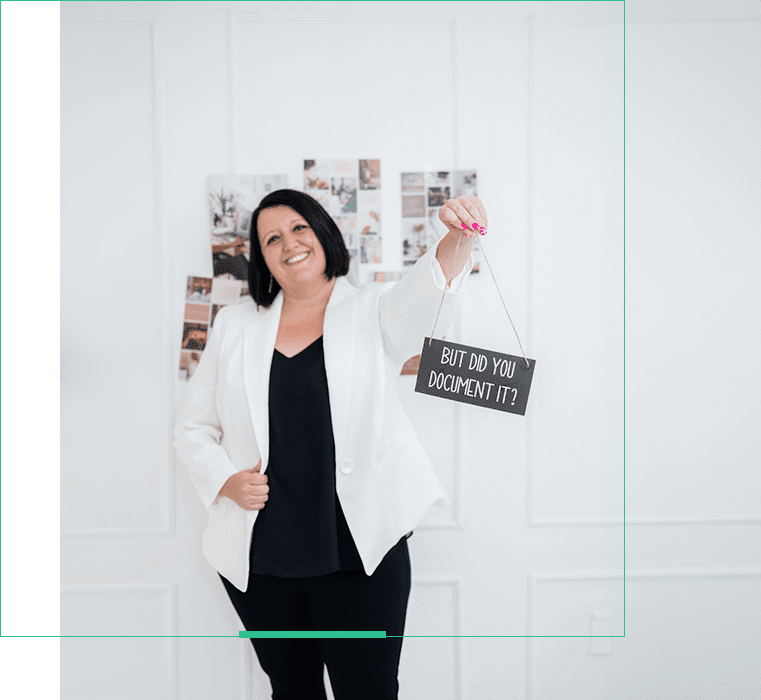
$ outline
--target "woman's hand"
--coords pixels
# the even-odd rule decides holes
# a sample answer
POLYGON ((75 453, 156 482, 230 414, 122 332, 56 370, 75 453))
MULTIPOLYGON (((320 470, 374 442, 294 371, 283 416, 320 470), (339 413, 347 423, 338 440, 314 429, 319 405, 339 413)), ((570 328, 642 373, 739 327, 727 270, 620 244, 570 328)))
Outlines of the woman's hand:
POLYGON ((268 499, 269 486, 267 485, 268 477, 260 473, 261 467, 261 458, 256 466, 249 470, 243 470, 229 477, 218 493, 233 500, 242 508, 246 510, 261 510, 268 499))
POLYGON ((455 240, 461 235, 467 238, 474 237, 477 232, 485 235, 488 225, 488 220, 484 206, 480 199, 473 195, 448 200, 439 210, 438 217, 447 227, 455 240))
POLYGON ((439 210, 439 219, 447 226, 448 234, 439 243, 436 256, 446 277, 448 282, 461 272, 471 251, 477 234, 485 235, 488 224, 488 220, 484 206, 478 197, 471 195, 448 200, 439 210), (457 260, 453 258, 457 249, 457 260))

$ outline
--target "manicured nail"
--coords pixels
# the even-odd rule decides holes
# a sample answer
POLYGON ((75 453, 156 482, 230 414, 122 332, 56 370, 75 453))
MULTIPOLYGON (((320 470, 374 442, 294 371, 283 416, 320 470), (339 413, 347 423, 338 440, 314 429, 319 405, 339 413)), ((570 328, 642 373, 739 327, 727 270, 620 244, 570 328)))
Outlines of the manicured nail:
POLYGON ((478 230, 478 225, 475 221, 472 225, 472 227, 474 230, 478 230))
POLYGON ((461 227, 465 229, 467 229, 468 228, 466 224, 465 223, 461 223, 461 227))

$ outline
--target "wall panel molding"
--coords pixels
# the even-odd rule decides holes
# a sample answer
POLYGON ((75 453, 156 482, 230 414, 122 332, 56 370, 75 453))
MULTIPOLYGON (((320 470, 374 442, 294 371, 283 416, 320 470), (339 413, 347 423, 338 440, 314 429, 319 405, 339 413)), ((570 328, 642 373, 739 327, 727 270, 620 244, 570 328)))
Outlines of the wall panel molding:
POLYGON ((173 537, 176 533, 172 527, 168 527, 164 529, 153 529, 127 528, 110 530, 93 528, 70 529, 61 531, 61 539, 69 539, 83 537, 91 538, 96 537, 115 537, 119 538, 130 537, 173 537))
MULTIPOLYGON (((672 568, 639 568, 626 570, 626 579, 692 579, 715 578, 761 578, 761 567, 676 567, 672 568)), ((582 570, 533 571, 529 573, 527 579, 532 587, 540 583, 594 580, 624 580, 624 574, 623 569, 598 570, 588 569, 582 570)))
MULTIPOLYGON (((451 617, 454 637, 452 638, 454 655, 455 699, 460 700, 464 697, 464 676, 462 647, 459 635, 462 634, 463 605, 462 586, 462 578, 458 576, 430 576, 412 577, 412 590, 423 590, 427 588, 442 587, 451 587, 452 602, 451 617)), ((411 636, 408 627, 405 625, 405 636, 411 636)))
MULTIPOLYGON (((100 596, 122 595, 125 599, 131 598, 157 597, 163 610, 162 631, 161 637, 165 637, 166 662, 164 666, 168 700, 178 700, 179 677, 178 614, 177 583, 127 583, 117 582, 113 583, 65 585, 61 586, 61 602, 63 607, 67 599, 80 598, 96 599, 100 596)), ((71 635, 61 634, 64 638, 69 636, 94 638, 99 636, 118 637, 139 637, 143 635, 71 635)), ((147 639, 158 635, 146 635, 147 639)))
MULTIPOLYGON (((672 568, 638 568, 624 571, 620 569, 600 570, 581 570, 533 571, 527 575, 526 639, 525 694, 526 700, 531 700, 534 696, 534 674, 533 661, 535 642, 532 640, 550 636, 564 636, 562 635, 533 635, 535 610, 536 588, 542 584, 578 582, 623 582, 625 591, 625 581, 668 580, 677 580, 682 581, 711 579, 715 580, 750 579, 761 579, 761 567, 676 567, 672 568)), ((591 640, 595 638, 589 633, 569 636, 591 640)), ((613 638, 623 638, 625 634, 609 635, 613 638)))
POLYGON ((569 519, 530 518, 529 527, 588 527, 627 526, 646 526, 693 525, 714 525, 761 524, 761 514, 739 514, 733 515, 679 516, 649 516, 613 518, 590 518, 569 519))
POLYGON ((177 499, 175 473, 176 457, 173 446, 174 410, 175 397, 174 393, 177 368, 175 361, 176 336, 172 332, 175 327, 172 283, 174 279, 174 258, 171 240, 171 226, 169 188, 168 115, 167 78, 166 72, 167 56, 164 15, 151 26, 153 81, 152 86, 154 103, 153 120, 153 139, 155 179, 156 227, 158 239, 158 254, 163 277, 160 282, 161 294, 161 316, 162 362, 165 367, 161 389, 163 400, 163 414, 168 444, 165 476, 167 480, 166 489, 168 501, 166 505, 167 525, 159 531, 161 535, 176 536, 177 515, 176 510, 177 499))
POLYGON ((174 418, 174 383, 171 379, 175 376, 174 349, 177 339, 172 332, 173 327, 172 253, 169 231, 168 191, 167 114, 165 26, 162 14, 151 11, 142 18, 139 11, 135 17, 131 12, 123 19, 100 15, 101 8, 71 7, 62 16, 62 26, 73 28, 85 26, 95 33, 99 28, 132 30, 137 29, 147 30, 149 37, 151 83, 149 87, 151 104, 153 176, 154 182, 154 209, 152 213, 156 230, 157 246, 150 253, 156 257, 161 274, 159 282, 160 296, 157 302, 161 310, 159 331, 161 339, 160 358, 162 382, 156 393, 161 403, 162 419, 168 444, 162 455, 156 455, 156 475, 164 491, 160 516, 166 525, 156 528, 61 528, 61 537, 146 536, 168 537, 176 535, 176 486, 174 474, 173 426, 174 418))

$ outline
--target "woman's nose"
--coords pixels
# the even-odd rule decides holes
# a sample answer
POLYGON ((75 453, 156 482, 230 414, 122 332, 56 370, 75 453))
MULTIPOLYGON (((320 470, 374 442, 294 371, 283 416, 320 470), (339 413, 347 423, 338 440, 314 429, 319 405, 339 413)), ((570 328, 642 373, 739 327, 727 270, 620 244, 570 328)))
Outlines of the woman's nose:
POLYGON ((294 246, 296 240, 296 236, 290 232, 286 232, 283 237, 283 250, 287 251, 291 250, 294 246))

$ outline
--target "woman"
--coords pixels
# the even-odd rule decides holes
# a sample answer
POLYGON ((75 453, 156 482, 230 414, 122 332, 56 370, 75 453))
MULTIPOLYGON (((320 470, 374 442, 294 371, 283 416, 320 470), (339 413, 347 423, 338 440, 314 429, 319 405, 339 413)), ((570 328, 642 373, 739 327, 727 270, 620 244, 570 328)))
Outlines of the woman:
POLYGON ((227 306, 219 312, 200 363, 189 384, 187 397, 175 430, 175 446, 209 514, 202 550, 219 575, 246 630, 382 630, 393 639, 251 639, 260 663, 272 682, 273 698, 324 699, 323 664, 327 666, 336 700, 397 698, 398 668, 410 583, 410 564, 406 538, 432 507, 449 502, 395 394, 395 381, 405 360, 418 354, 438 315, 437 336, 454 318, 460 289, 472 265, 469 259, 477 226, 487 227, 486 211, 476 196, 447 201, 438 214, 450 232, 395 284, 370 284, 356 289, 344 279, 350 262, 340 231, 325 210, 307 194, 280 189, 266 196, 252 216, 249 289, 254 302, 227 306))

